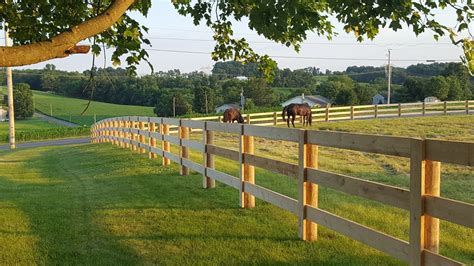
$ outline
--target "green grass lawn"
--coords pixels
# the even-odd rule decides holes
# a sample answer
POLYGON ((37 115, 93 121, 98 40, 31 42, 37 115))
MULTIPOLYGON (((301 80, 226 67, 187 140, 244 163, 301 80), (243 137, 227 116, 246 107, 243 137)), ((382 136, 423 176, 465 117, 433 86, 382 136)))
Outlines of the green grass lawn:
MULTIPOLYGON (((161 159, 153 160, 107 144, 41 148, 0 153, 0 261, 5 264, 175 264, 293 264, 356 265, 397 265, 402 263, 382 253, 320 226, 318 242, 308 243, 300 241, 297 236, 297 217, 287 212, 257 199, 256 209, 243 210, 238 207, 238 191, 219 183, 216 189, 202 190, 202 175, 193 173, 189 176, 178 176, 178 166, 160 167, 161 159)), ((408 212, 372 201, 320 187, 319 207, 402 239, 408 240, 408 212)), ((408 187, 408 163, 406 159, 320 147, 320 168, 403 187, 408 187)), ((474 116, 408 119, 404 121, 384 120, 393 124, 393 135, 424 136, 431 129, 442 138, 474 141, 474 134, 470 134, 474 116)), ((474 230, 442 221, 440 253, 474 266, 474 230)), ((474 169, 442 164, 442 196, 474 203, 474 169)), ((296 144, 256 138, 256 154, 292 162, 296 160, 296 144)), ((292 197, 297 195, 296 179, 256 169, 256 183, 292 197)), ((334 129, 376 132, 378 120, 329 123, 334 129)), ((216 169, 237 175, 238 163, 219 158, 216 162, 216 169)), ((218 134, 215 139, 220 146, 235 148, 237 136, 218 134)), ((200 163, 203 156, 191 151, 191 158, 200 163)), ((201 133, 193 133, 192 138, 198 138, 201 133)))
POLYGON ((53 110, 53 116, 82 125, 90 125, 94 123, 94 115, 96 115, 98 120, 111 117, 135 115, 146 116, 155 116, 152 107, 137 106, 129 105, 121 105, 92 101, 86 112, 82 116, 81 114, 84 110, 88 102, 88 100, 65 97, 49 93, 37 91, 34 91, 35 108, 40 111, 50 116, 51 105, 53 110))

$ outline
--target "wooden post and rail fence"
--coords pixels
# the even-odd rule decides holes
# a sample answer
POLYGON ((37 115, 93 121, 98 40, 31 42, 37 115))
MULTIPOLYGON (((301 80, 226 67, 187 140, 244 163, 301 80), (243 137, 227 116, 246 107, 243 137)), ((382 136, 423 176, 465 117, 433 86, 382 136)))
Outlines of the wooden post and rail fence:
POLYGON ((180 174, 187 175, 191 169, 203 175, 203 187, 209 189, 214 187, 216 180, 240 191, 240 205, 243 209, 255 207, 255 197, 286 210, 297 216, 299 223, 299 238, 308 241, 317 241, 319 225, 326 227, 408 263, 412 265, 462 265, 461 263, 438 254, 439 240, 439 218, 469 228, 474 228, 474 205, 440 196, 441 175, 441 163, 447 163, 474 167, 474 143, 428 139, 387 136, 260 126, 244 124, 234 124, 184 119, 130 116, 105 119, 94 124, 91 129, 93 143, 107 142, 142 153, 148 152, 150 158, 162 157, 162 165, 169 165, 171 160, 180 166, 180 174), (328 171, 318 168, 318 147, 330 147, 406 158, 410 159, 410 185, 408 189, 388 185, 328 171), (409 241, 405 241, 342 217, 322 209, 318 208, 318 185, 353 195, 380 202, 409 212, 409 241), (254 137, 298 143, 299 150, 299 163, 295 164, 267 158, 254 154, 254 137), (256 184, 254 166, 298 179, 298 195, 296 199, 281 194, 256 184), (219 156, 238 162, 240 166, 239 176, 235 177, 215 169, 214 156, 219 156), (216 132, 233 134, 239 141, 239 151, 233 150, 215 145, 216 132), (203 154, 203 163, 194 162, 189 157, 189 148, 203 154), (202 141, 197 141, 189 139, 190 129, 202 130, 202 141), (170 144, 178 146, 179 154, 171 153, 170 144), (172 131, 180 133, 172 136, 172 131))
MULTIPOLYGON (((420 116, 458 114, 469 114, 474 112, 474 100, 467 100, 465 101, 458 101, 436 102, 426 103, 422 102, 412 103, 370 105, 348 106, 342 106, 319 108, 313 108, 312 111, 313 122, 323 122, 345 120, 370 119, 379 118, 401 117, 420 116)), ((277 112, 269 112, 244 114, 246 124, 267 125, 276 125, 287 124, 282 120, 281 111, 277 112)), ((192 120, 207 121, 222 121, 222 116, 210 116, 208 117, 201 117, 191 118, 192 120)), ((301 123, 301 119, 294 120, 301 123)))

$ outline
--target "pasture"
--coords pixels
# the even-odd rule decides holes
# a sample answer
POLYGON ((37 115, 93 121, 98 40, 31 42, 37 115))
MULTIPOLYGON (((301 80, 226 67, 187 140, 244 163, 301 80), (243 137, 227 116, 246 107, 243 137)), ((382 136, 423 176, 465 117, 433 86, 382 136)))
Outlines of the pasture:
POLYGON ((35 108, 39 111, 50 116, 52 106, 52 115, 55 117, 81 125, 90 125, 94 123, 94 116, 95 114, 98 120, 111 117, 129 115, 154 116, 153 107, 114 104, 92 101, 86 112, 82 116, 81 114, 86 107, 89 101, 84 99, 71 98, 40 91, 33 91, 34 95, 35 108))
MULTIPOLYGON (((154 160, 108 144, 74 146, 0 152, 0 185, 2 192, 0 198, 0 261, 9 264, 114 264, 147 264, 151 263, 170 264, 312 264, 397 265, 402 263, 384 254, 321 226, 318 242, 306 243, 298 239, 296 216, 259 200, 254 209, 244 210, 238 207, 238 191, 219 184, 216 189, 202 190, 202 175, 193 173, 189 176, 179 176, 178 166, 161 167, 161 159, 154 160)), ((474 116, 449 116, 382 120, 353 121, 316 124, 315 128, 336 130, 474 141, 474 116)), ((331 148, 320 148, 320 168, 387 184, 408 187, 408 161, 404 159, 331 148)), ((319 207, 402 239, 408 240, 408 215, 406 211, 320 187, 319 207)), ((448 222, 441 222, 440 253, 468 264, 474 264, 474 231, 448 222)), ((474 169, 443 164, 441 196, 474 203, 474 169)), ((255 138, 256 154, 292 162, 297 159, 296 146, 290 143, 255 138)), ((258 184, 292 197, 297 195, 296 180, 257 168, 255 176, 258 184)), ((238 140, 230 134, 216 134, 216 145, 236 149, 238 140)), ((235 175, 238 171, 238 164, 225 159, 216 159, 216 169, 235 175)), ((190 157, 197 162, 202 158, 201 154, 191 152, 190 157)), ((192 138, 200 138, 200 133, 192 133, 192 138)))

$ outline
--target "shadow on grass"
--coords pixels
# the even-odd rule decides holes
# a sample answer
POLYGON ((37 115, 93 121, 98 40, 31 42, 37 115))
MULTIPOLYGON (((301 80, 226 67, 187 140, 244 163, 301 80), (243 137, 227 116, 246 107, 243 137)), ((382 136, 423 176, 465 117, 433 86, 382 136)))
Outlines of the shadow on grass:
POLYGON ((34 155, 17 167, 18 171, 32 172, 50 181, 40 184, 14 182, 19 176, 12 177, 6 174, 0 176, 0 201, 10 202, 29 219, 31 235, 37 236, 35 263, 44 264, 137 264, 150 263, 173 264, 290 264, 347 264, 356 265, 379 264, 400 264, 396 260, 322 228, 319 242, 307 243, 298 240, 296 216, 260 201, 254 210, 241 210, 238 206, 238 191, 224 186, 211 190, 201 189, 201 176, 196 174, 184 177, 178 175, 178 168, 174 165, 168 168, 160 167, 161 159, 153 161, 107 145, 84 145, 78 146, 47 148, 30 151, 34 155))

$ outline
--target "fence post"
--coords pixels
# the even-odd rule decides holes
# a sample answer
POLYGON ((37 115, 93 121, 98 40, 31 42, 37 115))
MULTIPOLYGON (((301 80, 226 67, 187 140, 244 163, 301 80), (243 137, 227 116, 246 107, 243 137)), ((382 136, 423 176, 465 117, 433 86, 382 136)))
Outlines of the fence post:
POLYGON ((422 103, 422 115, 425 116, 425 111, 426 113, 425 108, 426 110, 426 105, 424 101, 422 103))
POLYGON ((444 101, 444 113, 446 116, 447 112, 447 101, 444 101))
POLYGON ((118 146, 119 145, 119 141, 117 140, 118 134, 118 125, 117 118, 113 118, 115 119, 111 122, 112 124, 112 136, 114 137, 113 144, 118 146))
POLYGON ((240 188, 240 206, 247 209, 255 207, 255 198, 253 195, 244 192, 244 186, 245 182, 253 184, 255 183, 254 166, 245 163, 245 154, 254 154, 254 136, 248 136, 244 135, 244 129, 245 125, 242 125, 241 128, 240 140, 239 151, 239 159, 241 167, 240 168, 240 179, 242 184, 240 188))
POLYGON ((136 141, 136 134, 131 130, 135 130, 136 124, 136 123, 133 119, 135 118, 131 117, 130 116, 131 122, 130 120, 131 134, 131 142, 132 140, 131 149, 132 151, 136 151, 137 150, 137 146, 132 142, 136 141))
POLYGON ((103 122, 102 125, 102 132, 101 130, 102 138, 102 142, 104 143, 108 140, 105 138, 107 134, 106 129, 107 124, 106 123, 108 122, 103 122))
POLYGON ((398 116, 401 117, 402 113, 402 107, 401 103, 398 103, 398 116))
POLYGON ((105 124, 106 130, 105 129, 106 142, 110 142, 110 139, 108 138, 110 134, 109 127, 110 129, 110 123, 108 120, 105 124))
POLYGON ((113 119, 112 122, 110 122, 112 126, 112 144, 117 145, 117 147, 119 143, 118 142, 117 137, 118 133, 117 128, 117 118, 111 118, 113 119))
POLYGON ((109 131, 110 127, 110 123, 108 120, 105 124, 106 129, 105 134, 106 138, 106 142, 110 142, 109 135, 110 137, 110 129, 109 131))
POLYGON ((215 186, 215 180, 207 176, 207 168, 209 168, 214 169, 215 167, 214 155, 209 153, 208 152, 208 145, 213 145, 214 143, 214 132, 207 129, 207 122, 204 122, 203 137, 204 150, 203 159, 204 165, 203 184, 203 188, 207 189, 216 187, 215 186))
POLYGON ((326 105, 325 116, 325 121, 328 122, 329 120, 329 107, 330 106, 326 105))
MULTIPOLYGON (((170 159, 165 157, 164 151, 165 152, 170 152, 170 144, 168 141, 164 141, 164 136, 169 134, 169 125, 166 124, 162 124, 162 132, 163 138, 162 142, 163 158, 162 164, 165 166, 170 165, 170 159)), ((163 119, 162 122, 163 123, 163 119)))
POLYGON ((101 135, 102 137, 101 142, 104 143, 106 142, 106 137, 105 139, 106 133, 106 122, 102 122, 101 125, 101 135))
MULTIPOLYGON (((188 139, 189 137, 189 128, 187 127, 182 126, 182 120, 179 120, 179 127, 178 131, 179 133, 180 153, 181 159, 185 159, 188 159, 189 155, 189 148, 184 146, 183 147, 182 140, 184 139, 188 139)), ((182 163, 182 160, 181 160, 181 164, 180 175, 189 175, 189 168, 184 166, 182 163)))
POLYGON ((122 119, 122 132, 123 144, 123 148, 128 148, 128 142, 127 144, 128 138, 127 132, 128 128, 128 123, 126 119, 128 118, 124 117, 122 119))
POLYGON ((378 104, 374 105, 374 118, 377 118, 378 116, 378 104))
POLYGON ((119 131, 118 130, 118 118, 114 118, 113 122, 112 120, 113 131, 112 131, 113 133, 114 141, 113 143, 117 146, 121 145, 120 144, 118 138, 119 131))
POLYGON ((354 106, 351 105, 350 108, 350 119, 353 120, 354 120, 354 106))
POLYGON ((247 119, 246 123, 249 124, 251 124, 251 115, 249 114, 247 114, 246 119, 247 119))
POLYGON ((117 121, 118 129, 119 145, 119 147, 123 148, 124 147, 123 132, 123 123, 122 119, 124 118, 120 117, 117 121))
MULTIPOLYGON (((441 163, 436 161, 425 160, 425 194, 436 196, 440 196, 440 183, 441 163)), ((424 234, 425 242, 425 249, 429 250, 435 253, 439 253, 439 219, 432 217, 428 215, 425 215, 425 230, 424 234)))
POLYGON ((95 125, 94 123, 91 127, 90 131, 91 137, 91 143, 95 143, 95 132, 94 134, 95 130, 95 125))
POLYGON ((423 211, 423 196, 425 192, 425 144, 424 140, 416 139, 411 139, 410 151, 411 155, 410 160, 410 226, 409 233, 410 255, 410 265, 421 265, 423 260, 422 257, 423 250, 425 246, 425 239, 424 235, 425 231, 425 219, 423 211))
POLYGON ((222 120, 221 116, 218 116, 218 121, 216 122, 220 122, 218 123, 222 122, 222 120))
POLYGON ((95 124, 94 129, 94 143, 99 143, 99 138, 98 140, 99 134, 99 128, 98 124, 95 124))
POLYGON ((99 124, 96 124, 95 131, 96 129, 95 137, 96 135, 96 143, 101 143, 101 123, 97 123, 99 124))
POLYGON ((298 212, 299 230, 299 236, 302 240, 309 241, 317 240, 317 224, 311 221, 306 219, 306 204, 317 208, 318 204, 318 185, 311 183, 307 181, 307 172, 306 168, 318 168, 318 146, 309 144, 307 142, 307 135, 308 131, 305 130, 300 132, 299 141, 299 165, 298 188, 298 198, 299 208, 298 212))
POLYGON ((124 121, 126 129, 125 136, 126 139, 125 148, 130 148, 131 150, 131 146, 130 142, 131 138, 130 129, 131 125, 130 124, 130 117, 128 116, 125 121, 125 123, 124 121))
POLYGON ((466 100, 465 104, 465 108, 466 114, 469 114, 469 100, 466 100))
POLYGON ((115 123, 115 118, 112 118, 112 121, 110 123, 111 129, 110 133, 111 139, 111 143, 114 145, 118 144, 117 143, 117 142, 114 137, 116 136, 115 123))
MULTIPOLYGON (((148 119, 149 123, 148 127, 149 129, 149 146, 155 148, 156 148, 156 139, 151 135, 152 131, 153 133, 156 132, 156 125, 155 123, 150 121, 150 118, 148 119)), ((150 148, 149 154, 149 158, 152 159, 157 158, 157 154, 151 151, 151 149, 150 148)))
POLYGON ((139 123, 138 121, 139 127, 139 148, 140 146, 139 153, 141 154, 145 153, 145 149, 142 144, 145 144, 145 137, 144 132, 143 132, 145 128, 144 126, 144 122, 141 121, 142 118, 140 117, 138 117, 139 123))
POLYGON ((277 124, 277 112, 274 112, 273 115, 273 123, 275 127, 277 124))

